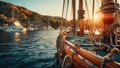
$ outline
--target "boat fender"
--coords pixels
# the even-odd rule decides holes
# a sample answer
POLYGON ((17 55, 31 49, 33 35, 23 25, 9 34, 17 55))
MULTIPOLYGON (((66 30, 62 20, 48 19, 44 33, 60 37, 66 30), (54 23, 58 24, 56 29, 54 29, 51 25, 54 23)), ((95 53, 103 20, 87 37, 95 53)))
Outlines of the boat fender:
POLYGON ((72 57, 70 55, 66 55, 64 58, 62 65, 62 68, 71 68, 72 61, 72 57))

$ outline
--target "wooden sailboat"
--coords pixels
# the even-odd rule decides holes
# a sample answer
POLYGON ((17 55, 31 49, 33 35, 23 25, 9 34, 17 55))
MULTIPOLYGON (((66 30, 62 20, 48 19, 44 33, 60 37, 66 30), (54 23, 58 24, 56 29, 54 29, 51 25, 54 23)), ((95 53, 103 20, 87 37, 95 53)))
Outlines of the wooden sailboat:
POLYGON ((9 32, 21 32, 23 29, 19 21, 20 20, 15 20, 15 16, 14 18, 15 13, 12 7, 12 18, 11 22, 12 20, 12 25, 8 26, 4 31, 9 32), (14 24, 18 24, 16 25, 14 24), (19 27, 18 25, 19 24, 19 27))
MULTIPOLYGON (((73 12, 73 32, 69 31, 68 32, 66 31, 60 30, 60 33, 57 39, 56 45, 57 49, 57 52, 55 56, 56 58, 56 66, 57 64, 59 68, 120 68, 120 48, 117 42, 118 37, 117 36, 117 32, 115 32, 117 28, 118 24, 119 25, 117 21, 117 12, 119 9, 119 3, 118 5, 117 0, 101 0, 102 3, 100 11, 103 15, 102 20, 103 18, 103 24, 104 26, 103 31, 102 35, 103 34, 102 42, 96 43, 96 39, 94 39, 93 26, 90 30, 90 32, 91 32, 89 36, 87 35, 83 35, 85 34, 84 31, 84 18, 83 1, 85 0, 79 0, 78 20, 79 23, 80 21, 80 31, 81 32, 77 33, 75 19, 76 10, 75 5, 75 0, 72 0, 73 12)), ((94 8, 94 4, 95 0, 93 0, 93 10, 94 8)), ((65 4, 65 0, 63 1, 63 5, 65 4)), ((94 12, 95 11, 91 12, 94 13, 94 12)), ((93 15, 94 17, 94 14, 93 15)))

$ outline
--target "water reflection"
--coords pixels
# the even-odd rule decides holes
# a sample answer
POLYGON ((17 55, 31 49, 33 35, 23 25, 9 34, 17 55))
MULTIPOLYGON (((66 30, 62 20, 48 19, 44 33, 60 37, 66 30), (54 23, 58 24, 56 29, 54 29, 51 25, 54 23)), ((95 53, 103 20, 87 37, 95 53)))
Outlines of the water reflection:
POLYGON ((24 39, 28 38, 27 37, 27 30, 25 29, 22 30, 23 38, 24 39))
POLYGON ((14 35, 14 41, 17 42, 21 41, 22 39, 26 39, 27 37, 27 32, 28 31, 24 30, 21 32, 15 32, 14 35))
POLYGON ((27 38, 26 34, 27 36, 27 32, 26 31, 18 32, 10 32, 0 31, 0 43, 15 42, 18 42, 23 40, 21 39, 26 39, 27 38))
POLYGON ((14 35, 14 41, 18 42, 19 40, 20 42, 20 33, 19 32, 15 32, 14 35))

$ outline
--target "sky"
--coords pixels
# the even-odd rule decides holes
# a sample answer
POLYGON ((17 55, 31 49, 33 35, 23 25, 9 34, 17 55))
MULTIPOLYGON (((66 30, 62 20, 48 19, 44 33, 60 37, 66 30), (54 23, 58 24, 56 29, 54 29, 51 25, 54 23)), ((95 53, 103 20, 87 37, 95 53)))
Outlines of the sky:
POLYGON ((34 11, 40 14, 45 15, 57 16, 61 16, 62 6, 61 8, 62 4, 62 0, 0 0, 0 1, 9 2, 16 5, 25 7, 30 10, 34 11))
MULTIPOLYGON (((16 5, 26 7, 28 9, 38 13, 42 15, 58 16, 60 16, 61 18, 62 14, 62 10, 63 0, 0 0, 0 1, 9 2, 16 5)), ((92 0, 86 0, 88 3, 89 1, 88 6, 89 11, 91 11, 91 8, 93 8, 89 6, 92 6, 91 3, 92 0)), ((71 18, 72 14, 72 11, 71 10, 73 9, 69 8, 70 12, 69 11, 68 15, 69 13, 68 18, 71 18)), ((120 0, 118 0, 119 5, 120 4, 120 0)), ((96 0, 96 2, 100 1, 101 0, 96 0)), ((75 0, 77 1, 77 5, 79 0, 75 0)), ((98 6, 98 3, 95 5, 98 6)), ((97 9, 100 7, 95 8, 97 9)))

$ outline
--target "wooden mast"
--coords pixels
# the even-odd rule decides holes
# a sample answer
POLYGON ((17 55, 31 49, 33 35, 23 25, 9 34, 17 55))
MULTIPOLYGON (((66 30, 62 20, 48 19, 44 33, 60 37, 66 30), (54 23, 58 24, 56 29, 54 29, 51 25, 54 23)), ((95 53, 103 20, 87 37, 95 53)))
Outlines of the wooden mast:
POLYGON ((79 0, 79 8, 78 13, 78 17, 80 28, 80 36, 84 36, 84 21, 83 23, 84 15, 83 4, 83 0, 79 0))
MULTIPOLYGON (((119 9, 115 7, 117 7, 117 4, 114 2, 117 0, 102 0, 102 5, 101 9, 103 14, 103 23, 104 27, 103 38, 103 43, 109 44, 110 42, 110 33, 111 33, 109 29, 110 29, 110 27, 114 22, 115 18, 115 14, 116 10, 117 10, 119 9)), ((112 37, 114 40, 114 35, 112 31, 112 37)), ((113 41, 113 43, 114 43, 114 42, 113 41)))
POLYGON ((72 0, 72 4, 73 14, 73 22, 72 20, 73 24, 73 33, 75 33, 76 23, 76 16, 75 11, 76 13, 76 8, 75 4, 76 0, 72 0))

